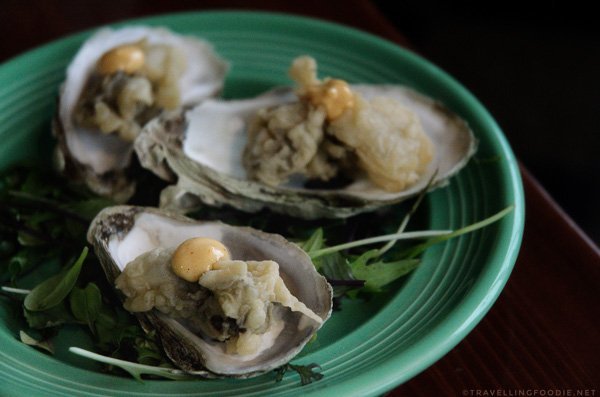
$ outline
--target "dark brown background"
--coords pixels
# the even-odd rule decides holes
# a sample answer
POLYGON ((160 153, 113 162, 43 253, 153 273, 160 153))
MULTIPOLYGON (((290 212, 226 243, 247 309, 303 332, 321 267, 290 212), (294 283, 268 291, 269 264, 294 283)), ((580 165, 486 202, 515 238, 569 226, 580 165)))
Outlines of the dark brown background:
MULTIPOLYGON (((183 0, 161 1, 126 0, 114 1, 30 1, 2 0, 0 6, 0 61, 67 34, 123 19, 165 12, 214 8, 236 8, 284 11, 340 22, 374 33, 402 45, 409 45, 454 75, 477 95, 498 119, 521 161, 536 175, 588 230, 598 238, 599 213, 597 209, 599 164, 596 152, 600 149, 598 121, 600 81, 595 75, 600 70, 598 33, 592 22, 593 14, 561 8, 546 2, 543 9, 531 10, 505 3, 491 12, 454 3, 450 6, 443 2, 410 3, 394 8, 387 2, 349 1, 187 1, 183 0), (572 139, 563 142, 565 133, 572 139)), ((600 254, 597 248, 556 204, 526 169, 522 168, 526 195, 527 217, 522 248, 514 271, 505 289, 490 312, 468 337, 436 364, 394 391, 390 395, 428 396, 480 395, 501 389, 505 395, 516 390, 535 390, 539 393, 551 390, 593 390, 600 396, 600 298, 600 254)))

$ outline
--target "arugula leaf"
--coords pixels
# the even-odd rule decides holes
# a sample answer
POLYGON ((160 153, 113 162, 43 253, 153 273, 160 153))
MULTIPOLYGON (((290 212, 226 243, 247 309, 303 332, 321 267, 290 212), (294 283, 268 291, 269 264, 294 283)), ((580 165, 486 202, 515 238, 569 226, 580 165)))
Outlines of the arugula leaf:
POLYGON ((41 329, 53 327, 66 323, 71 323, 76 321, 70 313, 65 303, 61 301, 61 303, 48 309, 41 311, 31 311, 24 308, 23 311, 24 316, 30 328, 37 329, 41 329))
POLYGON ((417 267, 420 261, 417 259, 405 259, 388 262, 378 261, 372 263, 368 263, 372 258, 376 258, 379 254, 379 250, 375 249, 366 252, 350 263, 349 266, 354 277, 365 281, 364 290, 372 292, 380 292, 382 287, 409 273, 417 267))
POLYGON ((169 366, 161 353, 161 351, 156 342, 156 334, 154 330, 147 334, 136 338, 134 347, 137 353, 137 360, 140 364, 161 366, 162 367, 172 367, 169 362, 169 366))
POLYGON ((69 210, 81 217, 91 222, 98 213, 104 208, 115 204, 115 202, 109 199, 105 198, 98 197, 95 197, 79 201, 74 202, 66 206, 69 210))
POLYGON ((313 260, 327 254, 371 244, 382 242, 416 239, 421 239, 447 235, 452 232, 449 230, 427 230, 425 231, 415 231, 389 234, 387 235, 381 235, 345 243, 330 247, 327 247, 313 251, 310 255, 313 260))
POLYGON ((25 308, 30 311, 42 311, 54 307, 63 301, 67 296, 75 284, 83 263, 88 253, 88 248, 84 247, 83 251, 73 266, 37 285, 25 299, 24 304, 25 308))
POLYGON ((309 384, 313 382, 313 380, 317 381, 323 378, 324 375, 320 373, 315 371, 315 369, 321 370, 321 367, 317 364, 313 363, 306 365, 296 365, 288 363, 276 369, 276 377, 275 381, 278 382, 282 381, 284 376, 287 371, 292 370, 298 373, 300 377, 302 386, 309 384))
POLYGON ((3 293, 10 293, 20 295, 25 295, 25 296, 31 292, 31 290, 2 286, 0 289, 3 293))
POLYGON ((27 173, 21 178, 23 178, 19 187, 19 190, 25 192, 34 194, 45 195, 53 194, 54 188, 51 184, 50 186, 39 173, 23 170, 27 173))
POLYGON ((100 310, 94 325, 96 332, 97 347, 100 351, 109 352, 114 352, 120 347, 124 339, 143 332, 137 325, 134 326, 132 322, 119 321, 118 315, 109 308, 104 305, 100 310))
POLYGON ((425 242, 415 246, 408 250, 405 254, 407 258, 413 258, 425 251, 429 247, 444 241, 469 233, 487 226, 501 219, 514 209, 514 205, 511 205, 491 216, 473 224, 461 228, 451 232, 430 238, 425 242))
POLYGON ((21 231, 19 229, 17 241, 23 246, 39 246, 47 243, 48 236, 52 237, 56 237, 57 232, 56 228, 52 228, 52 230, 47 232, 44 231, 44 226, 57 219, 54 214, 46 213, 34 213, 26 215, 22 214, 19 216, 22 223, 21 231))
POLYGON ((335 299, 343 296, 351 290, 356 288, 360 288, 364 286, 364 281, 356 279, 351 271, 348 261, 343 255, 336 251, 335 253, 320 257, 314 261, 320 263, 320 271, 327 279, 333 288, 333 295, 335 299))
POLYGON ((95 283, 90 283, 84 288, 74 287, 69 296, 69 299, 71 311, 76 319, 87 324, 92 332, 95 333, 94 323, 99 316, 102 302, 101 292, 95 283))
POLYGON ((171 368, 160 367, 138 364, 127 361, 105 356, 76 347, 70 347, 69 351, 75 354, 107 364, 121 368, 127 372, 138 381, 143 382, 142 375, 152 375, 175 380, 194 379, 194 377, 180 370, 171 368))
POLYGON ((33 268, 37 266, 55 252, 34 247, 25 247, 20 250, 7 261, 7 272, 2 275, 2 279, 5 279, 8 275, 13 282, 18 276, 26 273, 33 268))
POLYGON ((21 191, 9 191, 8 195, 14 199, 19 200, 17 204, 33 207, 39 210, 43 210, 48 211, 38 214, 45 216, 52 216, 61 215, 84 223, 88 222, 88 219, 76 212, 70 210, 60 201, 43 197, 32 193, 21 191))
POLYGON ((19 334, 21 341, 26 344, 32 346, 40 348, 47 351, 52 354, 54 354, 54 348, 50 340, 37 340, 21 330, 19 334))
MULTIPOLYGON (((319 251, 325 247, 325 241, 323 235, 323 228, 317 228, 308 239, 304 242, 299 243, 300 248, 301 248, 310 256, 315 252, 319 251)), ((317 271, 320 271, 323 261, 316 259, 311 260, 317 271)))
MULTIPOLYGON (((396 232, 397 233, 402 233, 407 226, 410 219, 416 212, 430 188, 434 181, 438 173, 438 169, 437 168, 428 181, 427 185, 422 189, 417 197, 414 201, 410 209, 404 216, 396 232)), ((394 246, 397 240, 391 240, 385 245, 379 249, 378 254, 380 256, 384 255, 388 251, 394 246)))
POLYGON ((0 257, 1 259, 5 259, 11 257, 15 252, 16 247, 15 246, 14 242, 7 240, 3 240, 1 241, 0 242, 0 257))
POLYGON ((403 220, 397 233, 366 238, 325 248, 323 234, 318 230, 305 242, 299 245, 306 248, 314 263, 316 268, 332 282, 339 280, 345 280, 347 285, 344 289, 334 287, 334 296, 338 297, 349 291, 348 282, 355 280, 364 280, 364 290, 368 292, 378 292, 384 286, 409 273, 417 267, 420 261, 415 258, 427 248, 438 243, 482 228, 501 219, 512 210, 513 206, 508 207, 501 211, 483 220, 454 231, 421 231, 403 232, 410 217, 416 209, 422 197, 420 197, 403 220), (427 238, 425 242, 414 246, 404 253, 387 261, 378 259, 384 255, 398 240, 413 239, 415 238, 427 238), (380 249, 372 249, 353 259, 349 256, 340 255, 341 251, 383 241, 390 242, 380 249))
POLYGON ((306 253, 310 254, 318 250, 323 248, 325 241, 323 235, 323 228, 317 228, 309 238, 304 242, 299 245, 306 253))
POLYGON ((319 260, 322 264, 322 272, 328 279, 337 280, 341 280, 354 279, 353 275, 349 268, 347 259, 339 252, 336 252, 319 258, 319 260))

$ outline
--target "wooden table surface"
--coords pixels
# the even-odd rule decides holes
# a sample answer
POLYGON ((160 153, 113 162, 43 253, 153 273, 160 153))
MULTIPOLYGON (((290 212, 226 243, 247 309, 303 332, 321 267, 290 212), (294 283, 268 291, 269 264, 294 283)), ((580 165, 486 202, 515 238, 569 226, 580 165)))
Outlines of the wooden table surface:
MULTIPOLYGON (((514 270, 504 290, 488 314, 474 330, 446 356, 414 378, 390 392, 389 396, 580 396, 600 396, 600 252, 559 207, 527 170, 521 166, 526 198, 526 223, 522 247, 514 270)), ((408 47, 410 42, 368 1, 353 0, 328 2, 312 0, 298 2, 269 0, 265 1, 164 1, 122 0, 117 2, 103 1, 37 1, 3 0, 0 30, 0 62, 32 48, 71 33, 124 19, 160 13, 189 10, 228 8, 281 11, 320 18, 352 26, 375 34, 408 47)))

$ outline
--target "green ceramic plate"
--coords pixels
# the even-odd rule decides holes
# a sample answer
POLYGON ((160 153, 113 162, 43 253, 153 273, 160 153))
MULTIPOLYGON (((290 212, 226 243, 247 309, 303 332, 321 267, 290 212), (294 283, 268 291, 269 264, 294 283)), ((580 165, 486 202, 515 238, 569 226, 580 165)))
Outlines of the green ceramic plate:
MULTIPOLYGON (((77 342, 76 331, 58 342, 59 354, 54 358, 18 342, 19 323, 0 300, 0 396, 54 396, 77 395, 161 396, 308 395, 368 396, 381 394, 422 371, 454 347, 483 317, 495 300, 508 278, 516 258, 523 230, 524 204, 521 182, 515 158, 500 129, 482 105, 458 83, 439 69, 416 55, 380 38, 346 27, 309 19, 275 14, 236 12, 209 12, 170 15, 130 21, 130 24, 165 25, 176 31, 200 36, 212 42, 220 54, 231 62, 232 70, 227 79, 225 94, 230 97, 248 96, 278 84, 290 84, 285 75, 290 62, 297 55, 310 54, 318 59, 321 74, 336 76, 355 82, 406 84, 443 102, 469 122, 481 143, 476 157, 448 186, 428 195, 425 222, 432 228, 457 228, 490 215, 511 204, 515 204, 515 210, 500 222, 483 230, 429 249, 424 256, 421 266, 392 291, 368 302, 347 302, 343 311, 335 313, 319 334, 318 340, 295 362, 320 363, 325 378, 302 388, 296 375, 287 375, 281 383, 275 383, 271 374, 248 380, 196 381, 147 381, 143 383, 95 372, 90 363, 67 352, 66 347, 77 342)), ((0 167, 4 168, 17 161, 47 157, 51 147, 50 124, 58 88, 67 64, 90 31, 46 45, 0 65, 0 167)))

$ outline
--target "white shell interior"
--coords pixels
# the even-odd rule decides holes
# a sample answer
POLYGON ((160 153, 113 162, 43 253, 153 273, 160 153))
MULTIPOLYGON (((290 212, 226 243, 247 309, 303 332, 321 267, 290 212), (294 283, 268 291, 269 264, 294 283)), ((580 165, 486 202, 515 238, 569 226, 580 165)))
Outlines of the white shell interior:
POLYGON ((144 253, 159 247, 172 247, 177 246, 187 239, 200 236, 211 238, 221 241, 223 240, 223 233, 222 229, 216 226, 218 224, 184 224, 171 219, 148 213, 138 215, 135 225, 122 241, 114 237, 109 241, 108 250, 118 267, 123 270, 127 264, 138 256, 144 253))
POLYGON ((276 90, 252 99, 226 101, 215 99, 208 99, 186 113, 186 118, 188 125, 183 143, 183 151, 190 159, 238 179, 246 179, 246 172, 242 164, 242 154, 247 141, 247 127, 250 120, 258 110, 293 101, 296 96, 289 90, 276 90))

